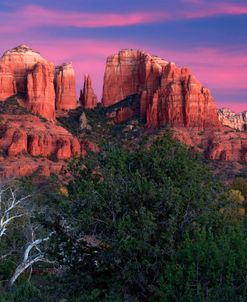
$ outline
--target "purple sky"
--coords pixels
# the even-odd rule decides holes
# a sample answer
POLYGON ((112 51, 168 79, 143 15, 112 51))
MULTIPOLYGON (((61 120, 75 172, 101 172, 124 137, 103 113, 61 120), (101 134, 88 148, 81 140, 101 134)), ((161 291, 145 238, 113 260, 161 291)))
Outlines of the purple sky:
POLYGON ((72 62, 76 70, 78 90, 83 84, 83 73, 91 73, 96 91, 99 98, 101 97, 103 75, 106 57, 123 48, 129 48, 140 49, 159 56, 167 60, 176 62, 179 66, 189 66, 200 81, 212 91, 218 107, 227 106, 237 111, 247 109, 247 0, 241 0, 144 0, 140 1, 126 0, 42 0, 0 0, 0 52, 2 53, 6 50, 23 43, 40 52, 43 56, 57 64, 65 62, 72 62))

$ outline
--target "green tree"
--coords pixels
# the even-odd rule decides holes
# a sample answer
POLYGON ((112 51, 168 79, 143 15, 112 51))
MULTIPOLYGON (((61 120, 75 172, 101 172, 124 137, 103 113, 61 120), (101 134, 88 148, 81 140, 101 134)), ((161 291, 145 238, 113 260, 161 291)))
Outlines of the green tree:
POLYGON ((247 237, 243 225, 228 227, 215 234, 209 229, 202 229, 193 239, 189 235, 184 241, 168 264, 161 279, 159 290, 157 292, 156 301, 168 302, 199 302, 203 301, 214 302, 220 301, 229 302, 233 302, 246 301, 247 295, 246 273, 247 267, 247 237))
POLYGON ((189 233, 192 237, 203 226, 209 225, 217 229, 221 228, 221 216, 218 202, 220 189, 204 165, 183 146, 166 135, 156 141, 149 147, 143 147, 133 152, 128 152, 122 149, 114 148, 104 151, 85 160, 75 160, 71 166, 71 172, 74 180, 69 184, 69 194, 70 202, 64 204, 63 215, 58 215, 49 221, 58 234, 50 251, 62 265, 68 268, 73 275, 69 290, 82 299, 77 301, 149 301, 159 286, 160 279, 168 264, 175 255, 178 248, 189 233))

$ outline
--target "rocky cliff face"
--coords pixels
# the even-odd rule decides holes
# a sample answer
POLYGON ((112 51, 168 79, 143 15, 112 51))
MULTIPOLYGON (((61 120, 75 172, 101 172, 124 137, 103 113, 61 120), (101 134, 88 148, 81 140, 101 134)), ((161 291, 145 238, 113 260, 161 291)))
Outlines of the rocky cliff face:
POLYGON ((243 131, 247 130, 247 111, 242 112, 237 114, 235 113, 231 110, 227 108, 223 108, 218 110, 218 115, 219 121, 223 124, 221 125, 227 126, 231 128, 243 131))
POLYGON ((203 129, 207 127, 219 127, 219 122, 217 117, 216 108, 214 101, 209 91, 198 82, 188 68, 179 68, 174 63, 170 63, 157 57, 139 51, 129 50, 124 50, 113 56, 108 58, 105 72, 103 94, 103 102, 104 106, 110 106, 131 95, 135 94, 139 94, 140 98, 140 116, 146 123, 147 127, 154 128, 165 125, 203 129))
MULTIPOLYGON (((29 47, 23 44, 6 52, 5 52, 0 60, 0 66, 4 66, 7 71, 12 74, 14 79, 16 83, 17 92, 22 93, 26 93, 26 79, 28 74, 34 67, 38 62, 44 62, 46 61, 39 53, 34 51, 29 47)), ((12 94, 8 95, 11 96, 12 94)))
POLYGON ((83 108, 88 109, 94 109, 97 105, 97 97, 94 92, 92 85, 92 81, 90 75, 86 74, 85 73, 84 80, 84 86, 80 96, 80 102, 83 108))
POLYGON ((52 63, 44 59, 39 53, 34 51, 29 47, 23 44, 4 53, 4 54, 0 60, 0 100, 4 100, 18 93, 24 96, 27 95, 27 108, 33 112, 38 114, 48 119, 54 119, 55 115, 55 102, 57 110, 66 110, 75 109, 77 106, 76 96, 75 77, 74 69, 71 64, 64 64, 56 68, 56 72, 54 71, 54 67, 51 67, 52 63))
POLYGON ((33 71, 28 74, 27 79, 27 98, 28 102, 27 107, 32 113, 38 114, 45 118, 49 120, 55 120, 55 101, 54 78, 54 65, 49 62, 43 62, 41 63, 37 63, 34 68, 33 71))
POLYGON ((74 156, 80 156, 82 148, 77 138, 73 137, 67 130, 50 122, 45 122, 34 116, 25 114, 21 115, 17 115, 1 114, 0 129, 0 163, 1 167, 0 172, 0 179, 15 176, 24 176, 41 169, 41 174, 48 175, 55 170, 57 171, 67 165, 64 161, 74 156))
POLYGON ((57 67, 56 66, 55 79, 56 101, 56 109, 61 110, 69 110, 77 108, 76 91, 75 73, 71 63, 66 63, 62 65, 57 67))
POLYGON ((193 147, 191 148, 197 152, 202 152, 206 158, 213 160, 230 161, 247 162, 247 132, 238 132, 234 130, 231 130, 227 127, 222 127, 216 131, 217 130, 212 129, 208 129, 204 131, 199 132, 194 129, 178 128, 174 128, 174 138, 181 141, 187 145, 193 147))
POLYGON ((173 63, 169 63, 163 68, 160 86, 154 93, 151 100, 146 99, 147 108, 146 115, 147 126, 153 128, 160 126, 169 125, 173 127, 181 127, 202 129, 219 127, 215 104, 209 90, 202 86, 198 80, 196 79, 188 68, 179 68, 173 63))
POLYGON ((15 79, 13 75, 7 67, 2 64, 2 66, 0 63, 0 101, 2 101, 13 95, 15 95, 17 92, 15 79))
POLYGON ((162 67, 167 65, 168 62, 157 57, 155 57, 141 51, 137 50, 126 49, 119 52, 118 54, 108 57, 106 67, 104 78, 103 95, 102 101, 104 106, 110 106, 124 99, 129 96, 142 92, 143 90, 147 90, 151 94, 159 87, 159 77, 162 72, 162 67))

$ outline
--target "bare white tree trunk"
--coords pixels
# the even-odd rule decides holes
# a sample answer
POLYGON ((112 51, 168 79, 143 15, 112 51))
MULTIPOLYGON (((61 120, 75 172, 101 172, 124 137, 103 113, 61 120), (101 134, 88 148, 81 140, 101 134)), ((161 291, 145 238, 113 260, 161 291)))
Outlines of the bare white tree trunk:
POLYGON ((8 188, 1 188, 0 186, 0 238, 7 233, 6 232, 6 231, 9 224, 14 220, 18 218, 23 216, 23 214, 19 213, 18 212, 18 206, 25 201, 31 197, 31 195, 29 195, 19 199, 16 198, 16 191, 13 191, 12 188, 6 187, 8 188), (8 197, 6 197, 6 193, 10 193, 8 197))
MULTIPOLYGON (((18 199, 16 195, 16 191, 9 187, 4 188, 0 186, 0 240, 5 235, 8 228, 10 224, 14 222, 19 218, 23 216, 23 207, 19 207, 22 203, 31 197, 31 195, 26 196, 18 199)), ((46 238, 38 239, 34 240, 34 233, 31 223, 30 228, 32 238, 30 243, 28 243, 24 251, 23 258, 21 262, 17 267, 13 275, 9 281, 9 287, 12 287, 15 282, 18 278, 27 268, 31 267, 34 263, 41 262, 50 262, 45 256, 45 252, 41 250, 42 244, 49 240, 51 236, 54 232, 50 233, 46 238)), ((0 261, 12 254, 12 250, 10 252, 4 255, 0 255, 0 261)), ((31 213, 28 213, 28 220, 30 219, 31 213)))
POLYGON ((51 232, 48 237, 42 239, 38 239, 33 241, 29 244, 27 246, 24 252, 23 260, 22 261, 17 267, 14 273, 9 282, 9 287, 12 287, 15 282, 20 275, 28 268, 32 266, 34 263, 41 262, 45 262, 50 263, 50 261, 45 257, 45 253, 40 250, 40 245, 46 241, 48 241, 53 233, 55 232, 51 232), (35 249, 36 253, 32 254, 31 254, 35 249))

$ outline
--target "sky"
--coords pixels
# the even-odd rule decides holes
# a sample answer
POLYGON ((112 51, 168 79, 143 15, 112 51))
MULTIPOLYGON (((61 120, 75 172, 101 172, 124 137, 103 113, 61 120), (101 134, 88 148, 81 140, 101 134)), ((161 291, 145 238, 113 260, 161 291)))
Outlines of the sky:
POLYGON ((0 0, 0 54, 20 44, 26 44, 57 65, 66 62, 72 62, 76 72, 77 86, 78 91, 83 85, 83 74, 88 73, 92 76, 94 88, 99 99, 102 95, 102 85, 106 58, 124 48, 140 49, 151 54, 157 55, 166 60, 175 62, 179 66, 188 66, 202 84, 210 89, 218 107, 228 107, 238 112, 247 109, 247 0, 112 0, 0 0))

